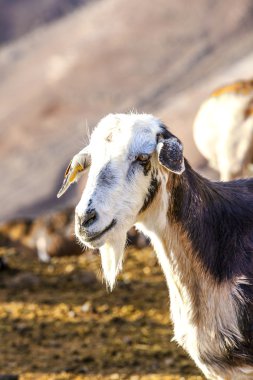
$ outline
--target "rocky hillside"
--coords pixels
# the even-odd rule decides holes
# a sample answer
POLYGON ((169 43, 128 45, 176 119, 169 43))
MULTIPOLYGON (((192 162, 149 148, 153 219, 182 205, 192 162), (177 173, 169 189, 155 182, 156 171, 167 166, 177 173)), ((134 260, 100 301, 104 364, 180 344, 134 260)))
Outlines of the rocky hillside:
POLYGON ((90 3, 84 7, 80 7, 69 15, 36 30, 15 42, 0 49, 0 168, 1 186, 0 191, 1 207, 0 220, 23 216, 31 216, 76 202, 78 190, 73 189, 58 202, 55 197, 66 165, 73 154, 87 142, 87 133, 102 116, 110 112, 121 112, 133 109, 143 112, 154 113, 162 118, 182 139, 185 145, 185 153, 195 167, 203 166, 203 160, 194 147, 191 130, 193 118, 200 103, 214 87, 232 79, 252 75, 253 19, 253 3, 249 0, 231 0, 228 8, 227 3, 217 0, 175 1, 159 0, 155 3, 144 1, 105 0, 90 3))
POLYGON ((0 0, 0 44, 8 43, 24 35, 41 26, 57 19, 61 18, 72 11, 76 8, 87 3, 92 0, 44 0, 36 2, 32 0, 0 0))

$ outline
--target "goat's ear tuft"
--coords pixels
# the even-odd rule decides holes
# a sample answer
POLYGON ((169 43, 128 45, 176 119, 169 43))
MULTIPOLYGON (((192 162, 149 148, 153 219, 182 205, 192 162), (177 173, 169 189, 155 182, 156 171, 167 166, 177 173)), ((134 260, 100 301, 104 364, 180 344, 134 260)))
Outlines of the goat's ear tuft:
POLYGON ((65 173, 63 182, 62 186, 57 195, 57 198, 61 197, 67 190, 72 183, 77 182, 80 178, 83 172, 90 166, 91 162, 90 156, 87 152, 86 148, 85 148, 75 155, 68 166, 65 173))
POLYGON ((179 139, 172 135, 170 136, 172 137, 166 138, 159 137, 157 147, 158 157, 159 163, 167 169, 177 174, 181 174, 183 173, 185 169, 182 144, 179 139))

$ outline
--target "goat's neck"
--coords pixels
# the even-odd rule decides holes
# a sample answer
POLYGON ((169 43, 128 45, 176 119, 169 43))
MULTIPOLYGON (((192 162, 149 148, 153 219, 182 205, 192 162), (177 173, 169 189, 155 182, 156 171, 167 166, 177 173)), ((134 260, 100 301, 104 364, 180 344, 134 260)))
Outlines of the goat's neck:
POLYGON ((186 168, 186 173, 181 176, 170 174, 162 178, 159 191, 150 208, 145 212, 139 225, 140 229, 149 236, 154 247, 166 278, 168 286, 173 294, 177 293, 184 303, 195 303, 197 308, 200 295, 206 291, 203 287, 213 286, 210 276, 210 283, 207 279, 209 276, 202 265, 201 258, 193 250, 192 244, 184 230, 181 218, 188 218, 187 223, 195 223, 196 214, 195 213, 196 209, 203 208, 203 201, 201 192, 209 191, 205 181, 190 169, 187 163, 186 168), (207 189, 203 189, 206 185, 207 189))
MULTIPOLYGON (((175 338, 190 354, 200 368, 205 372, 206 376, 211 376, 211 372, 200 360, 201 355, 208 358, 210 354, 216 357, 223 355, 225 350, 217 338, 222 330, 225 342, 233 345, 233 338, 242 339, 237 320, 236 304, 234 297, 237 291, 232 281, 240 281, 236 277, 228 281, 235 274, 231 269, 232 265, 227 266, 229 270, 225 273, 222 268, 226 268, 226 256, 223 252, 223 240, 225 245, 229 245, 226 237, 214 240, 220 228, 219 222, 224 223, 224 229, 230 230, 229 198, 230 192, 217 183, 211 183, 200 176, 192 170, 186 162, 186 171, 180 176, 167 174, 168 178, 162 178, 159 192, 149 208, 142 217, 142 224, 141 228, 151 239, 166 278, 170 293, 171 315, 174 325, 175 338), (228 216, 224 213, 227 206, 228 216), (201 340, 201 345, 197 344, 201 340)), ((229 247, 229 264, 231 263, 232 251, 229 247)))

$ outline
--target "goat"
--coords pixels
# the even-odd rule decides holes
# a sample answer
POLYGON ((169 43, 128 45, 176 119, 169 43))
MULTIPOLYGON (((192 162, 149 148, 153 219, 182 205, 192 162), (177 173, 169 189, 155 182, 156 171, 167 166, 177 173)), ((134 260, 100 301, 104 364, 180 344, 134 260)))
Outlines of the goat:
POLYGON ((194 121, 193 130, 194 138, 196 145, 201 153, 208 161, 210 166, 219 172, 222 180, 229 180, 248 175, 252 169, 250 164, 253 163, 253 80, 247 81, 240 81, 227 85, 216 90, 211 95, 201 106, 194 121))
POLYGON ((174 326, 175 339, 189 354, 208 379, 253 379, 253 373, 253 190, 253 180, 240 180, 229 182, 212 182, 196 173, 184 157, 182 144, 159 119, 147 114, 111 114, 101 120, 93 132, 88 146, 75 155, 66 172, 62 188, 58 194, 59 198, 84 170, 90 167, 87 185, 76 208, 75 223, 75 233, 80 242, 90 248, 100 250, 103 272, 107 284, 112 291, 115 284, 116 277, 122 268, 124 248, 127 230, 134 224, 150 238, 166 278, 170 295, 171 314, 174 326))

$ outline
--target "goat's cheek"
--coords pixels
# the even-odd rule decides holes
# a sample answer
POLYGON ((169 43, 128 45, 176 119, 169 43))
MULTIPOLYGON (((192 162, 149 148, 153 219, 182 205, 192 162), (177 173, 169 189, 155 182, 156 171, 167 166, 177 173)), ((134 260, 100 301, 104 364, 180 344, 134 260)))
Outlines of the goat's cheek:
POLYGON ((145 198, 146 198, 148 191, 151 179, 151 177, 150 175, 146 176, 142 175, 141 177, 140 175, 139 181, 135 183, 135 189, 131 193, 135 195, 131 197, 133 198, 134 206, 136 211, 140 209, 142 206, 145 198))

